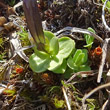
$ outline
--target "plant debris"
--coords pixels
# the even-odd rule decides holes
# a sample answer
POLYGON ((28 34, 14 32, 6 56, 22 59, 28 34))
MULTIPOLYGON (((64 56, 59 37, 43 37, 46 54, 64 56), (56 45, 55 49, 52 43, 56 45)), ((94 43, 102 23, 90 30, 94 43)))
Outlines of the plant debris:
POLYGON ((0 110, 66 110, 109 110, 110 106, 110 47, 110 37, 109 39, 110 31, 110 4, 109 0, 9 0, 1 0, 0 3, 0 110))

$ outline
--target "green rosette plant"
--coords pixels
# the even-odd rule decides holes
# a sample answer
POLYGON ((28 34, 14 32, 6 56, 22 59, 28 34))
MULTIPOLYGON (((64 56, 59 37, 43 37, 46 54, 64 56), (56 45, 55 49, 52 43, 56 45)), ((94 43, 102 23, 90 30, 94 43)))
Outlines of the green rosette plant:
POLYGON ((58 39, 54 34, 48 31, 44 31, 44 35, 46 40, 45 45, 45 51, 40 51, 36 49, 34 53, 30 56, 29 61, 30 66, 33 71, 39 73, 43 72, 47 70, 53 71, 55 73, 64 73, 66 69, 67 65, 67 61, 66 60, 70 55, 75 48, 75 44, 74 40, 71 39, 67 37, 63 37, 58 39))
POLYGON ((62 74, 66 72, 68 68, 68 66, 70 70, 74 70, 74 72, 85 70, 90 70, 90 68, 87 64, 88 57, 87 54, 87 50, 84 49, 75 51, 75 42, 71 38, 64 36, 60 38, 58 38, 51 32, 47 31, 43 31, 43 30, 40 17, 38 10, 37 4, 36 0, 23 0, 23 6, 26 19, 29 30, 29 38, 32 45, 34 45, 33 50, 34 48, 34 53, 30 56, 29 61, 30 68, 35 72, 38 73, 44 72, 47 70, 51 71, 55 73, 62 74), (75 55, 72 57, 71 57, 73 54, 75 55))
POLYGON ((67 63, 68 67, 74 71, 72 72, 86 71, 87 71, 91 70, 89 66, 88 65, 88 53, 86 52, 89 52, 85 49, 77 49, 74 55, 72 56, 74 57, 70 56, 67 61, 67 63))
POLYGON ((70 55, 75 48, 75 44, 74 40, 71 39, 67 37, 63 37, 58 39, 52 32, 47 31, 43 31, 42 25, 41 22, 40 15, 38 9, 36 0, 24 0, 23 3, 23 5, 24 11, 28 26, 31 36, 31 38, 28 38, 31 40, 31 44, 34 45, 35 45, 33 49, 34 49, 34 53, 30 56, 29 60, 29 64, 31 68, 34 72, 39 73, 43 72, 47 70, 53 71, 55 73, 64 73, 66 69, 67 65, 67 61, 66 60, 70 55))

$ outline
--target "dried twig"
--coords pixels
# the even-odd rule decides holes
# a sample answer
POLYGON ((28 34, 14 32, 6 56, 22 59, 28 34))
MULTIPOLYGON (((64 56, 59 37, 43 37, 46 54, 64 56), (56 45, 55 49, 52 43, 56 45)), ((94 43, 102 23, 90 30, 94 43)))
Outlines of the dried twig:
POLYGON ((15 5, 14 6, 13 8, 16 13, 16 8, 21 7, 19 6, 23 6, 23 1, 20 2, 15 5))
POLYGON ((61 30, 56 32, 55 35, 59 37, 59 33, 60 34, 66 31, 69 31, 73 33, 74 32, 86 34, 88 34, 92 36, 102 43, 104 42, 102 38, 95 34, 91 32, 86 29, 84 29, 73 27, 66 27, 62 29, 61 30))
POLYGON ((15 32, 11 34, 12 37, 10 41, 11 46, 12 50, 12 55, 15 56, 18 54, 19 56, 27 62, 28 62, 28 58, 24 52, 24 51, 15 52, 18 50, 22 48, 21 44, 18 38, 17 37, 16 32, 15 32))
POLYGON ((110 27, 108 26, 106 22, 105 18, 104 14, 105 16, 105 10, 104 10, 106 6, 106 5, 109 0, 106 0, 104 3, 102 10, 102 21, 105 27, 108 31, 110 31, 110 27))
POLYGON ((104 67, 105 61, 107 54, 107 49, 108 43, 110 39, 110 38, 106 39, 105 39, 102 49, 103 53, 102 54, 101 65, 100 63, 99 70, 97 80, 98 83, 100 83, 102 76, 103 69, 104 67))
POLYGON ((99 90, 110 86, 110 83, 105 83, 107 84, 104 84, 100 86, 99 86, 91 91, 83 97, 82 102, 82 104, 83 110, 86 110, 85 103, 86 99, 88 98, 93 94, 99 90))
POLYGON ((65 99, 68 109, 69 110, 71 110, 71 107, 69 102, 68 97, 67 95, 64 87, 62 87, 62 89, 65 99))
POLYGON ((76 73, 75 73, 65 82, 67 83, 71 82, 75 77, 82 74, 86 74, 87 75, 92 73, 92 71, 81 71, 76 73))
POLYGON ((109 92, 109 96, 105 103, 103 105, 101 110, 108 110, 110 107, 110 94, 109 92))
POLYGON ((101 110, 106 110, 106 107, 108 103, 108 100, 106 100, 106 101, 103 105, 101 110))
POLYGON ((93 1, 93 3, 98 6, 104 6, 102 4, 94 2, 96 1, 94 0, 93 1))

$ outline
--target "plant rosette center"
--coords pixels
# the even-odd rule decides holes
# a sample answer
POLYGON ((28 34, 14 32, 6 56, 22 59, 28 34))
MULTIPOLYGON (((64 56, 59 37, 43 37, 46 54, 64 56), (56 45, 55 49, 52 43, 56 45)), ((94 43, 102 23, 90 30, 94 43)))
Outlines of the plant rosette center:
POLYGON ((88 53, 86 52, 89 52, 85 49, 78 49, 76 50, 74 55, 69 57, 67 61, 68 68, 69 67, 74 71, 72 72, 86 71, 87 71, 91 70, 89 66, 88 65, 88 53))
POLYGON ((62 37, 58 39, 54 34, 48 31, 44 31, 45 39, 45 51, 40 51, 35 48, 35 53, 34 53, 30 56, 29 61, 30 66, 33 71, 39 73, 43 72, 47 70, 53 71, 55 73, 64 73, 66 69, 67 65, 67 59, 72 53, 75 49, 75 44, 74 40, 73 40, 68 37, 62 37))

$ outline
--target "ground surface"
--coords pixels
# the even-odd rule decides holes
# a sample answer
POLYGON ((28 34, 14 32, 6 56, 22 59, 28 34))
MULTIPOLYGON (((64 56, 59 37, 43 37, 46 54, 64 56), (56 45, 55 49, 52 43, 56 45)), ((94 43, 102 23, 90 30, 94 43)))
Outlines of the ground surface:
MULTIPOLYGON (((91 71, 74 73, 72 77, 64 78, 64 75, 55 74, 49 71, 44 72, 46 73, 37 74, 32 71, 29 66, 28 59, 33 52, 32 48, 28 49, 22 48, 30 45, 28 37, 26 20, 24 14, 22 4, 19 0, 9 0, 1 0, 0 3, 0 82, 1 80, 0 87, 0 110, 60 110, 104 110, 109 110, 109 104, 110 97, 109 99, 110 94, 109 89, 110 84, 109 83, 109 65, 110 61, 109 54, 109 38, 110 32, 106 28, 103 23, 102 18, 102 11, 103 3, 99 0, 96 1, 88 0, 39 0, 38 5, 41 17, 43 24, 43 28, 57 34, 57 30, 58 31, 66 27, 72 27, 70 28, 77 27, 81 31, 80 29, 86 29, 81 32, 69 32, 71 31, 66 32, 62 31, 63 34, 75 40, 76 44, 76 48, 84 48, 83 45, 85 45, 84 34, 89 26, 95 30, 95 34, 99 36, 102 40, 95 39, 91 49, 89 51, 88 49, 89 64, 91 68, 91 71), (102 52, 103 53, 98 56, 94 54, 95 50, 99 45, 102 52), (100 82, 101 83, 97 83, 97 78, 100 72, 102 66, 103 67, 102 72, 102 78, 100 82), (26 50, 24 51, 19 51, 19 48, 26 50), (107 58, 105 59, 106 54, 107 52, 107 58), (18 3, 21 3, 19 7, 18 3)), ((109 10, 105 9, 105 16, 107 24, 110 25, 110 14, 109 10)))

